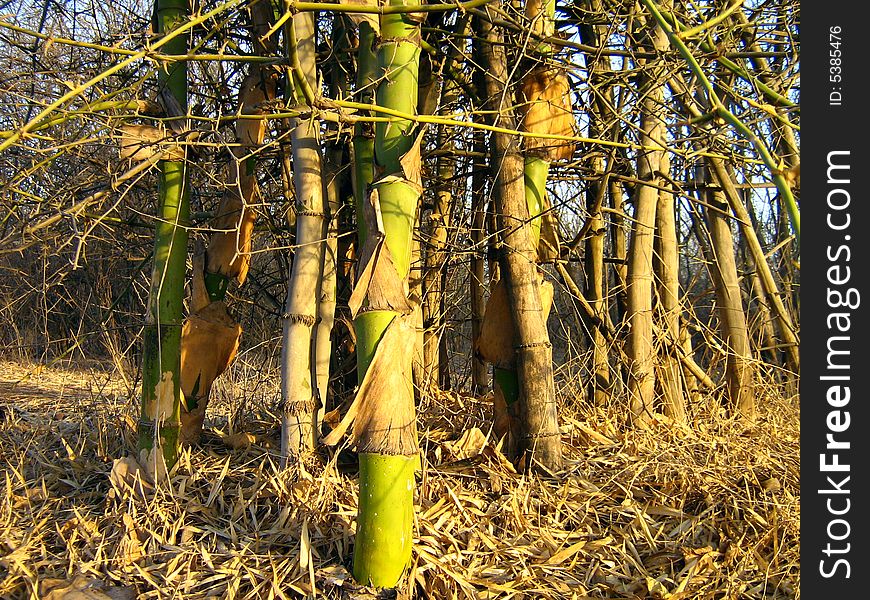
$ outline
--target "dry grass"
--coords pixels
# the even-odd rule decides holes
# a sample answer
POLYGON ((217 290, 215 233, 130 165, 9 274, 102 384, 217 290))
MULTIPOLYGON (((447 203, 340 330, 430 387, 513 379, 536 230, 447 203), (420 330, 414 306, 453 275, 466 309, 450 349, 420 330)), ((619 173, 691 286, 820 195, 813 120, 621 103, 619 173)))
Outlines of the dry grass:
MULTIPOLYGON (((799 418, 796 399, 773 396, 758 400, 763 415, 752 429, 715 417, 704 418, 692 432, 657 422, 649 432, 626 431, 603 409, 588 409, 562 418, 568 468, 553 479, 517 475, 493 447, 482 442, 474 427, 487 431, 488 403, 447 395, 425 404, 418 419, 425 460, 419 479, 417 533, 409 587, 400 596, 429 599, 736 598, 799 598, 799 418)), ((201 447, 184 453, 169 489, 147 490, 144 497, 129 488, 116 489, 108 478, 114 460, 133 449, 135 401, 101 371, 45 370, 22 380, 30 371, 15 363, 0 363, 0 460, 5 474, 0 509, 0 598, 75 597, 60 590, 74 581, 80 587, 93 582, 78 598, 365 598, 348 577, 358 497, 353 458, 346 451, 283 473, 277 469, 274 446, 278 431, 265 410, 246 420, 245 428, 255 443, 236 451, 221 442, 222 431, 211 429, 201 447)))

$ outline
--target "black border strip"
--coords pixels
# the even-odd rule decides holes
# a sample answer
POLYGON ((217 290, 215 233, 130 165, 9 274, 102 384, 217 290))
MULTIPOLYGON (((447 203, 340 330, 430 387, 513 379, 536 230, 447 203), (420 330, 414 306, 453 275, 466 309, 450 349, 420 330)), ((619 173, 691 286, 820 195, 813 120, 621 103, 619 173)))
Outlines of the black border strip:
POLYGON ((863 179, 868 169, 868 105, 863 84, 870 76, 867 65, 865 3, 827 2, 813 1, 802 4, 801 64, 801 144, 802 183, 801 316, 801 594, 805 599, 859 597, 866 593, 868 500, 870 483, 870 425, 866 387, 870 376, 866 312, 870 309, 870 233, 863 231, 868 224, 866 207, 870 192, 863 179))

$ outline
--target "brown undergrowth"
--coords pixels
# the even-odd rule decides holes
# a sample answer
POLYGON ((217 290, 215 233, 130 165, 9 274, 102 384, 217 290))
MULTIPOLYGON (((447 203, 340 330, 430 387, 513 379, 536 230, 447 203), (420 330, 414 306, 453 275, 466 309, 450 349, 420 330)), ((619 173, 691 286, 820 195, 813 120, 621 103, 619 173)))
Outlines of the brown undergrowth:
MULTIPOLYGON (((796 400, 767 389, 769 396, 758 400, 762 415, 753 427, 721 419, 709 400, 700 400, 693 430, 657 421, 649 431, 628 431, 604 408, 564 408, 561 419, 567 469, 556 478, 518 475, 487 438, 490 403, 449 394, 427 400, 419 411, 420 440, 424 458, 418 480, 416 536, 409 586, 399 597, 433 599, 735 598, 799 598, 799 412, 796 400)), ((0 598, 369 598, 349 578, 358 491, 353 456, 346 451, 316 457, 283 472, 276 457, 277 421, 264 409, 232 422, 247 435, 231 435, 219 401, 201 447, 185 451, 168 488, 135 490, 109 481, 113 460, 129 454, 135 445, 134 428, 138 402, 106 374, 96 370, 34 369, 0 362, 0 461, 4 472, 0 500, 0 598)))

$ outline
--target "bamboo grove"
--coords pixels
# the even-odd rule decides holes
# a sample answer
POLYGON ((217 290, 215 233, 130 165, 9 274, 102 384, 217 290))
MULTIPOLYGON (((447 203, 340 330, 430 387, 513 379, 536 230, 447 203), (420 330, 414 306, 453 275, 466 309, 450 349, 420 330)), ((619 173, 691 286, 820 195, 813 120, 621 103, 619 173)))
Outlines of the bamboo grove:
POLYGON ((519 468, 556 478, 563 466, 559 413, 571 403, 605 407, 625 427, 645 427, 655 420, 691 428, 702 395, 717 398, 723 418, 753 420, 767 381, 797 388, 799 356, 800 213, 798 7, 794 2, 681 2, 677 0, 482 0, 423 4, 410 0, 354 0, 345 4, 285 0, 157 1, 152 7, 121 1, 96 13, 74 1, 65 8, 31 2, 14 16, 0 16, 3 112, 0 116, 3 293, 24 273, 44 282, 8 305, 5 321, 45 306, 27 337, 45 358, 86 352, 133 365, 141 384, 139 461, 159 477, 173 469, 180 445, 199 442, 213 385, 241 351, 278 357, 282 391, 274 403, 283 469, 348 448, 358 455, 359 501, 353 572, 357 581, 383 588, 398 585, 411 555, 419 455, 416 410, 449 392, 492 399, 492 434, 519 468), (73 8, 91 19, 77 22, 73 8))

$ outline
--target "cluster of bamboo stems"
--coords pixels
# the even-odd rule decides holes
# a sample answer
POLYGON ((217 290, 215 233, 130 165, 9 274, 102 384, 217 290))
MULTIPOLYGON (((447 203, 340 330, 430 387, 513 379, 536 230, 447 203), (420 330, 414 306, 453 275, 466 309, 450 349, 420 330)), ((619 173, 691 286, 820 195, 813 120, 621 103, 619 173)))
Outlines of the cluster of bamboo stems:
MULTIPOLYGON (((698 362, 687 323, 680 259, 680 199, 689 197, 672 175, 677 160, 699 190, 688 209, 711 280, 724 362, 724 392, 734 413, 753 418, 759 353, 753 347, 747 288, 760 316, 765 346, 798 373, 797 331, 781 280, 757 234, 755 200, 740 193, 731 146, 739 139, 753 155, 742 162, 764 167, 788 222, 783 227, 800 243, 800 213, 789 175, 798 167, 793 103, 767 64, 765 49, 752 39, 746 13, 735 3, 692 27, 682 23, 688 13, 673 0, 642 0, 629 8, 602 0, 577 1, 565 12, 583 11, 574 39, 557 36, 557 0, 529 0, 515 7, 493 0, 417 5, 404 0, 358 0, 348 5, 235 0, 203 13, 192 13, 187 0, 155 0, 156 40, 148 53, 91 44, 87 47, 124 57, 115 66, 75 88, 16 130, 0 134, 0 150, 80 116, 78 110, 57 115, 58 106, 145 56, 158 65, 158 105, 113 101, 89 109, 162 114, 158 126, 127 126, 121 158, 156 165, 159 176, 153 267, 143 339, 140 460, 158 474, 173 468, 181 444, 199 439, 213 382, 233 363, 243 332, 228 308, 228 291, 248 278, 258 206, 268 206, 257 177, 265 147, 276 148, 284 177, 294 247, 282 314, 281 457, 288 468, 322 444, 349 443, 359 454, 359 502, 353 576, 362 583, 393 588, 410 561, 418 452, 415 407, 420 395, 451 387, 448 309, 450 245, 464 191, 456 157, 466 151, 478 167, 471 177, 470 239, 477 249, 469 265, 474 350, 471 389, 481 395, 489 386, 486 364, 491 364, 495 431, 516 463, 558 474, 563 464, 548 316, 554 305, 554 288, 544 275, 557 273, 588 326, 591 354, 589 400, 601 406, 613 400, 624 381, 627 412, 635 426, 647 426, 661 414, 677 423, 689 422, 693 392, 718 385, 698 362), (226 158, 220 204, 211 216, 208 246, 194 257, 187 317, 184 308, 194 150, 202 137, 188 108, 188 65, 223 58, 190 50, 191 31, 224 12, 245 7, 250 47, 233 117, 234 139, 226 158), (325 439, 320 438, 329 398, 336 321, 343 306, 352 325, 358 386, 343 416, 325 439), (585 164, 584 226, 572 241, 560 240, 554 172, 579 159, 585 164), (628 10, 634 74, 630 86, 621 81, 615 61, 627 59, 608 43, 616 35, 604 16, 628 10), (715 52, 714 31, 728 23, 746 35, 745 54, 716 54, 714 73, 700 57, 715 52), (584 51, 588 89, 581 128, 570 66, 559 55, 584 51), (749 122, 738 98, 726 85, 739 80, 755 91, 766 122, 749 122), (627 94, 632 94, 636 121, 630 136, 620 124, 627 94), (329 41, 318 37, 318 13, 332 15, 329 41), (680 152, 673 149, 676 126, 684 127, 690 140, 680 152), (427 140, 434 140, 432 174, 422 157, 427 140), (579 277, 566 268, 581 251, 584 271, 579 277), (743 273, 734 246, 742 248, 751 273, 743 273), (337 58, 326 74, 324 47, 337 58), (476 106, 472 116, 457 109, 464 100, 476 106), (350 274, 340 262, 350 255, 357 265, 350 274), (686 119, 679 125, 671 119, 674 105, 686 119), (349 211, 356 231, 341 231, 349 211)), ((29 235, 56 222, 30 225, 29 235)))

